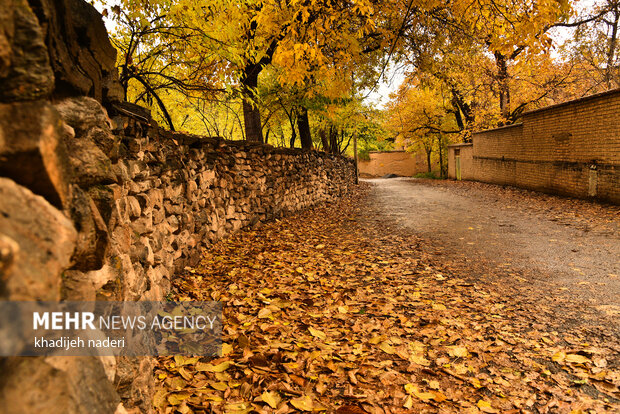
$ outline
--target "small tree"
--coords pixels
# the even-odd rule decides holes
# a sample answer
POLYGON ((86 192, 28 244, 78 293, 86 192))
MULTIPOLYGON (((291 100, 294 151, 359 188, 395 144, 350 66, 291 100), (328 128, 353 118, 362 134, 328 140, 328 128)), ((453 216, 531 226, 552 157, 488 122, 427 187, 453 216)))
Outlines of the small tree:
POLYGON ((389 128, 398 135, 397 142, 402 145, 409 151, 416 151, 422 148, 426 153, 428 172, 432 171, 432 154, 437 152, 440 165, 440 173, 443 177, 445 173, 444 163, 446 145, 450 135, 460 134, 454 114, 454 107, 435 90, 430 88, 414 87, 405 84, 392 98, 387 108, 389 128))

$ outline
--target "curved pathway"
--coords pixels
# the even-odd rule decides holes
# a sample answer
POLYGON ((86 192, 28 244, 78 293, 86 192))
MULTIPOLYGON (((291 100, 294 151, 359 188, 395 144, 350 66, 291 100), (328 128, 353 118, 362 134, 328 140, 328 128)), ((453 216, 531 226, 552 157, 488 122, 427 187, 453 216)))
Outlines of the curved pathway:
POLYGON ((470 182, 439 181, 399 178, 364 180, 370 184, 370 202, 372 215, 394 231, 404 231, 420 238, 422 248, 436 264, 442 264, 472 281, 492 285, 510 295, 520 295, 524 303, 544 312, 561 328, 583 328, 587 331, 619 339, 620 324, 620 207, 542 194, 516 189, 470 182))

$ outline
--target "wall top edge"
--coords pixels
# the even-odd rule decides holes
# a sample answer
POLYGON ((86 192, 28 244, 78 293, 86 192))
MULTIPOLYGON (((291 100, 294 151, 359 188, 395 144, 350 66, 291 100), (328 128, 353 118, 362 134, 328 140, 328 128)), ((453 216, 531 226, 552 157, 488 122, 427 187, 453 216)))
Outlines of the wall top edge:
POLYGON ((510 125, 502 126, 494 128, 483 130, 473 132, 473 135, 480 134, 497 131, 510 129, 519 127, 523 127, 523 123, 516 123, 510 125))
POLYGON ((405 153, 408 151, 404 150, 388 150, 386 151, 369 151, 370 154, 383 153, 405 153))
POLYGON ((522 114, 525 116, 542 112, 555 109, 561 107, 568 106, 596 99, 613 95, 620 94, 620 88, 616 88, 602 92, 585 96, 575 99, 539 108, 526 111, 522 114))

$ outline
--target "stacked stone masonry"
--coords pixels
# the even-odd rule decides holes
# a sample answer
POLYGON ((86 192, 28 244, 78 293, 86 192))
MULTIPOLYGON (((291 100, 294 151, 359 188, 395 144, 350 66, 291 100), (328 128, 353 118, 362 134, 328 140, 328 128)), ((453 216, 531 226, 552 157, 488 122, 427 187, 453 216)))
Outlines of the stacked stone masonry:
POLYGON ((608 92, 525 113, 522 124, 474 133, 471 145, 457 145, 449 147, 449 176, 456 179, 456 153, 460 156, 461 178, 503 185, 508 185, 545 192, 582 198, 594 198, 620 204, 620 88, 608 92))
MULTIPOLYGON (((343 196, 354 182, 354 166, 351 160, 319 152, 273 148, 269 146, 173 133, 160 129, 143 108, 120 101, 113 53, 99 15, 87 2, 72 0, 1 0, 0 25, 0 300, 164 300, 172 281, 189 265, 195 264, 210 244, 245 227, 260 225, 263 221, 343 196), (73 64, 69 56, 83 56, 73 64)), ((99 413, 151 412, 153 358, 73 357, 23 358, 0 358, 0 413, 34 412, 99 413)))

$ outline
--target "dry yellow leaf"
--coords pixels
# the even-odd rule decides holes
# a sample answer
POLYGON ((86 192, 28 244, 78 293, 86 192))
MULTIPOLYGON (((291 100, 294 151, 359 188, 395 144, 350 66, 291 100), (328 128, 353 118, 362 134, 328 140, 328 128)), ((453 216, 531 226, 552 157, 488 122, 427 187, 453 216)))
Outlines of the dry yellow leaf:
POLYGON ((420 365, 424 366, 428 366, 430 365, 430 361, 425 358, 422 354, 413 354, 415 355, 410 355, 409 360, 411 362, 420 365))
POLYGON ((440 386, 439 381, 435 380, 432 380, 428 382, 429 389, 430 388, 436 390, 438 390, 440 386))
POLYGON ((226 370, 230 367, 231 363, 230 361, 225 361, 221 363, 216 365, 213 365, 209 363, 198 362, 195 367, 196 371, 218 372, 222 372, 226 370))
POLYGON ((281 398, 279 394, 275 391, 271 391, 271 392, 266 391, 262 393, 261 397, 262 401, 268 404, 271 408, 276 409, 281 400, 281 398))
POLYGON ((419 399, 425 401, 430 400, 435 398, 435 394, 430 392, 421 392, 417 387, 410 383, 409 383, 404 386, 405 390, 408 394, 413 395, 419 399))
POLYGON ((193 374, 184 367, 180 367, 178 371, 181 376, 186 380, 189 381, 193 378, 193 374))
POLYGON ((308 330, 312 336, 322 340, 324 340, 326 339, 326 335, 323 331, 316 329, 312 327, 308 327, 308 330))
POLYGON ((313 403, 312 399, 308 396, 304 396, 290 400, 291 405, 292 405, 299 410, 306 411, 313 411, 314 406, 313 403))
POLYGON ((250 412, 254 409, 247 403, 245 402, 237 402, 233 403, 229 403, 225 405, 224 410, 226 414, 245 414, 250 412))
POLYGON ((432 392, 434 395, 434 400, 437 402, 441 402, 446 400, 447 399, 446 395, 439 391, 432 391, 432 392))
POLYGON ((435 394, 431 392, 424 392, 416 391, 418 392, 414 392, 414 395, 421 400, 425 401, 434 399, 435 398, 435 394))
POLYGON ((231 353, 233 349, 232 345, 231 345, 227 343, 223 343, 222 346, 222 356, 225 356, 231 353))
POLYGON ((209 384, 211 387, 215 389, 220 391, 224 391, 229 388, 228 384, 224 382, 219 381, 221 382, 210 381, 209 384))
POLYGON ((448 349, 448 354, 453 357, 466 358, 469 354, 469 353, 466 347, 460 346, 449 346, 448 349))
POLYGON ((182 403, 185 399, 186 399, 191 395, 188 393, 174 393, 169 395, 168 395, 167 399, 170 404, 173 405, 178 405, 182 403))
POLYGON ((581 363, 581 364, 585 363, 590 362, 590 359, 584 356, 576 354, 567 354, 565 358, 566 362, 573 363, 581 363))
POLYGON ((482 385, 479 379, 477 378, 471 378, 470 381, 473 386, 478 389, 478 388, 482 388, 482 385))
POLYGON ((267 318, 271 315, 272 311, 271 310, 267 308, 264 308, 260 310, 258 314, 258 318, 267 318))
POLYGON ((383 341, 379 346, 380 349, 386 353, 392 355, 396 352, 393 346, 388 343, 387 341, 383 341))
POLYGON ((552 356, 552 360, 555 362, 562 362, 565 360, 566 356, 565 352, 559 351, 552 356))
POLYGON ((371 344, 375 345, 381 342, 382 338, 383 339, 385 338, 379 335, 375 335, 377 336, 373 336, 368 342, 371 344))
POLYGON ((154 407, 159 408, 163 408, 163 407, 166 402, 166 396, 167 392, 163 389, 159 389, 155 394, 153 397, 153 403, 154 407))
POLYGON ((411 396, 412 395, 407 395, 407 396, 403 405, 404 408, 411 409, 413 405, 413 400, 411 396))
POLYGON ((477 405, 480 410, 486 413, 497 413, 500 412, 496 409, 494 409, 490 403, 486 401, 481 399, 482 400, 478 400, 477 405))
POLYGON ((170 388, 173 390, 179 390, 185 387, 187 384, 185 380, 179 377, 173 377, 171 380, 170 384, 170 388))

